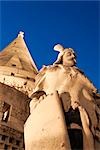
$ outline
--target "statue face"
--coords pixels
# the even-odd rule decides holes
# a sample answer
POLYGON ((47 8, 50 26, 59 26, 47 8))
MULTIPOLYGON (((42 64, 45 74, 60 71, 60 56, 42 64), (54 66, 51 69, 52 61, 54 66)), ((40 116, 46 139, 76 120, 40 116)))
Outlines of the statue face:
POLYGON ((65 65, 69 67, 73 66, 77 63, 76 62, 75 56, 76 58, 74 51, 73 51, 69 49, 67 50, 66 51, 63 56, 62 61, 63 59, 63 65, 65 65))

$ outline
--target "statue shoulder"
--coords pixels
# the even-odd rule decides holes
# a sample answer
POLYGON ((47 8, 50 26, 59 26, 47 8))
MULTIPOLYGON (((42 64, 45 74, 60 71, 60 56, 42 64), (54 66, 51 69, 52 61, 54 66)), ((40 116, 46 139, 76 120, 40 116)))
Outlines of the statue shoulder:
POLYGON ((35 84, 36 86, 39 81, 40 83, 41 78, 45 78, 46 74, 46 73, 53 72, 57 70, 62 68, 64 66, 60 65, 53 64, 53 65, 46 66, 44 65, 40 70, 36 76, 35 79, 35 84))
POLYGON ((48 67, 44 65, 40 70, 36 76, 35 78, 35 82, 37 85, 37 83, 44 75, 45 74, 48 67))
POLYGON ((54 65, 44 66, 43 67, 40 71, 40 74, 45 74, 48 70, 48 72, 51 71, 49 72, 54 71, 55 71, 59 69, 62 69, 63 65, 59 64, 52 64, 54 65))
POLYGON ((84 83, 86 87, 92 91, 93 93, 97 93, 97 89, 96 88, 93 84, 91 80, 89 79, 88 78, 84 73, 84 72, 79 69, 80 68, 74 67, 72 68, 77 72, 77 76, 80 81, 84 83))

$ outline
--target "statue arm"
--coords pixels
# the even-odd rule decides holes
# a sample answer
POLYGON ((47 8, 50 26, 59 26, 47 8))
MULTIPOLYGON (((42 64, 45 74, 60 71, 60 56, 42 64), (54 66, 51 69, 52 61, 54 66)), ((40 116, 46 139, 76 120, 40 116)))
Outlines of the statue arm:
POLYGON ((94 150, 94 142, 92 133, 89 127, 90 125, 88 115, 84 108, 82 106, 78 106, 79 110, 82 123, 82 124, 84 135, 83 139, 84 139, 84 147, 88 147, 86 148, 88 149, 94 150), (87 142, 86 144, 85 142, 86 140, 87 142))
POLYGON ((83 135, 83 141, 84 149, 94 150, 94 142, 92 133, 90 129, 90 124, 88 115, 85 109, 77 102, 75 102, 74 105, 74 109, 78 108, 80 113, 81 123, 82 121, 83 135))

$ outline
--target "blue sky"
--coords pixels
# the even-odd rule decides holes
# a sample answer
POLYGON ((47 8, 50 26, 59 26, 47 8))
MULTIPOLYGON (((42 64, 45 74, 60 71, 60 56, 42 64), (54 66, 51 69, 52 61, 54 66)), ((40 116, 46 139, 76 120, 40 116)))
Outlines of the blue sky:
POLYGON ((100 39, 100 30, 99 26, 100 20, 100 1, 0 1, 0 38, 0 50, 7 46, 12 40, 16 38, 19 31, 25 31, 25 40, 28 47, 32 56, 35 61, 39 70, 44 64, 47 65, 52 64, 56 59, 58 53, 53 50, 54 45, 58 43, 62 44, 65 47, 72 47, 75 51, 77 55, 77 65, 94 84, 100 90, 100 60, 99 62, 100 56, 100 45, 99 41, 100 39))

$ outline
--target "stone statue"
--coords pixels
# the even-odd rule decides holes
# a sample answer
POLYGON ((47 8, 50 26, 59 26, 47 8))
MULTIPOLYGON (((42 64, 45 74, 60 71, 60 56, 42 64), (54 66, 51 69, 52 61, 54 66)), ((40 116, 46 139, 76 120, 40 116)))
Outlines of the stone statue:
MULTIPOLYGON (((75 65, 76 65, 76 56, 74 50, 71 48, 63 48, 63 46, 59 44, 57 44, 53 49, 60 52, 57 59, 54 63, 54 64, 49 66, 45 66, 41 69, 36 77, 35 82, 35 88, 32 94, 32 100, 30 103, 30 110, 31 114, 34 113, 34 110, 38 105, 40 103, 49 95, 51 95, 56 92, 57 92, 58 96, 58 98, 61 102, 64 115, 64 119, 66 126, 68 137, 66 142, 68 142, 68 147, 64 149, 75 149, 91 150, 95 150, 97 146, 95 141, 96 133, 99 132, 99 120, 98 120, 100 113, 99 107, 97 105, 94 98, 97 92, 97 90, 87 77, 85 76, 83 72, 78 69, 75 65), (78 136, 75 138, 76 134, 78 136)), ((60 148, 57 148, 57 150, 60 150, 60 148)))

